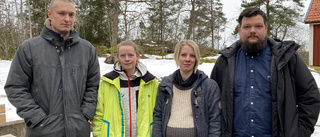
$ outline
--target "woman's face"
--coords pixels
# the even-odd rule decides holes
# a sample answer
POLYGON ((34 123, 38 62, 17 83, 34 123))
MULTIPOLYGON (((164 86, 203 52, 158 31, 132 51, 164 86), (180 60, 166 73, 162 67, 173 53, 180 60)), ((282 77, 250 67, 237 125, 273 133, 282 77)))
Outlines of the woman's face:
POLYGON ((185 73, 192 73, 193 70, 195 65, 196 59, 194 51, 192 47, 188 45, 183 45, 180 51, 179 58, 179 63, 180 71, 184 72, 185 73))
POLYGON ((126 46, 120 46, 119 49, 118 58, 122 68, 124 70, 128 73, 133 74, 135 72, 135 68, 138 58, 138 56, 136 52, 132 46, 128 46, 124 45, 126 46))

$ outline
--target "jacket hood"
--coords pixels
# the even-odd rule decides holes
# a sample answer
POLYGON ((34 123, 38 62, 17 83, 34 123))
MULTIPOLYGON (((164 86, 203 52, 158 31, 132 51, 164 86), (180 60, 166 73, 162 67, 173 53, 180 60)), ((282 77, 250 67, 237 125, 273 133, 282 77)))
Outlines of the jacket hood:
POLYGON ((67 45, 66 46, 66 47, 70 47, 76 44, 80 41, 80 37, 79 37, 77 32, 74 28, 71 32, 69 36, 65 39, 58 33, 52 30, 51 27, 51 22, 48 17, 45 21, 44 25, 45 25, 42 30, 40 36, 47 40, 50 43, 55 46, 67 45))
POLYGON ((276 58, 278 62, 278 68, 282 68, 291 58, 297 51, 300 47, 300 45, 299 45, 293 41, 281 41, 277 39, 268 38, 268 43, 270 46, 273 54, 276 58))
MULTIPOLYGON (((279 62, 278 67, 281 67, 286 64, 289 60, 296 52, 299 48, 301 46, 297 44, 293 41, 283 41, 276 39, 272 39, 274 38, 267 37, 267 42, 270 47, 273 54, 278 60, 279 62)), ((229 58, 236 55, 237 52, 241 45, 240 44, 240 40, 238 40, 230 46, 220 51, 220 54, 225 57, 228 58, 229 58)))
MULTIPOLYGON (((173 92, 172 91, 173 87, 173 84, 174 74, 170 74, 170 75, 163 78, 159 85, 160 88, 167 88, 165 87, 172 89, 167 91, 173 92)), ((207 78, 209 77, 202 71, 201 70, 197 70, 198 74, 198 77, 194 84, 194 88, 198 87, 202 81, 203 81, 207 78)), ((171 92, 170 94, 172 94, 171 92)))
POLYGON ((219 53, 227 58, 229 58, 235 55, 238 50, 240 47, 240 40, 237 41, 230 46, 225 48, 225 49, 220 50, 219 53))
MULTIPOLYGON (((142 77, 146 75, 147 73, 147 69, 145 65, 140 62, 137 62, 136 67, 136 72, 134 74, 135 77, 142 77)), ((120 77, 120 79, 127 79, 127 77, 124 70, 123 71, 119 61, 115 63, 114 66, 114 71, 118 73, 120 77)))
MULTIPOLYGON (((114 85, 119 89, 120 89, 120 85, 114 80, 119 77, 121 79, 127 80, 128 79, 126 75, 123 70, 122 70, 119 62, 116 62, 114 65, 114 70, 107 73, 102 76, 101 79, 102 80, 109 83, 114 85)), ((134 76, 129 78, 131 79, 131 80, 136 78, 141 77, 144 82, 147 83, 148 83, 155 79, 156 77, 149 72, 144 64, 140 63, 138 63, 136 67, 137 69, 134 76)))

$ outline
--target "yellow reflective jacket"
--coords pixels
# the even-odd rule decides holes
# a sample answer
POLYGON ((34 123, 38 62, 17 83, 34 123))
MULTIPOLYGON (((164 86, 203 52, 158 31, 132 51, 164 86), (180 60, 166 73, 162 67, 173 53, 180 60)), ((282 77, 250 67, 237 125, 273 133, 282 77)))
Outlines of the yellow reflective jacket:
MULTIPOLYGON (((120 83, 120 79, 118 73, 111 71, 112 72, 105 74, 107 75, 102 76, 101 81, 99 88, 98 95, 98 99, 96 111, 93 121, 93 137, 125 137, 125 115, 123 109, 121 96, 120 83)), ((137 118, 137 137, 149 137, 152 135, 153 121, 153 111, 155 104, 157 93, 158 82, 155 77, 151 73, 147 72, 147 74, 142 77, 140 81, 138 101, 137 118)))

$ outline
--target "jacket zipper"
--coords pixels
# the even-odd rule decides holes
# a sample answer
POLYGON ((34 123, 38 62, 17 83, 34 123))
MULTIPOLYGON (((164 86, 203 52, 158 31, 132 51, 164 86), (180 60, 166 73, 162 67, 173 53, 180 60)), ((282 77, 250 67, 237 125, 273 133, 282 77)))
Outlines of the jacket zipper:
POLYGON ((129 76, 125 73, 128 79, 128 83, 129 95, 129 111, 130 125, 130 137, 132 137, 132 121, 131 106, 131 93, 130 80, 130 76, 129 76))

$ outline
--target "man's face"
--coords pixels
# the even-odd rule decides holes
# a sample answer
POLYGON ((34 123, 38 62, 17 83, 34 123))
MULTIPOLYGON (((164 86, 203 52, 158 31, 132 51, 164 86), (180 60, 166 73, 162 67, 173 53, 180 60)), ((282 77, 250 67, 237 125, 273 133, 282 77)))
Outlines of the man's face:
POLYGON ((76 14, 75 7, 73 4, 74 3, 59 1, 60 0, 56 1, 55 2, 50 12, 49 9, 47 12, 49 17, 51 21, 51 29, 56 32, 60 33, 64 38, 68 36, 69 36, 70 32, 72 29, 74 25, 75 17, 76 14))
POLYGON ((243 17, 242 21, 242 25, 238 27, 238 31, 240 36, 240 41, 243 49, 247 52, 253 54, 255 54, 259 52, 263 49, 264 49, 266 40, 267 32, 267 25, 264 24, 264 21, 262 16, 260 15, 256 15, 258 16, 248 17, 243 17))

